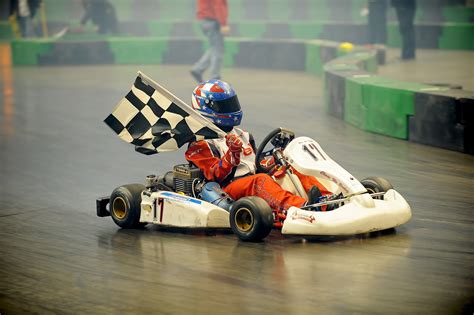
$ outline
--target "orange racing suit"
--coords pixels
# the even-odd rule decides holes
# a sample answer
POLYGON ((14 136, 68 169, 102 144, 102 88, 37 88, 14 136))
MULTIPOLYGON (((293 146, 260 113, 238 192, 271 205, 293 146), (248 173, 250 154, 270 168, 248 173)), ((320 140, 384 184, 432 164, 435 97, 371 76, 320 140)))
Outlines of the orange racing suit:
MULTIPOLYGON (((236 135, 242 142, 242 147, 241 151, 238 155, 238 161, 234 161, 234 157, 231 152, 224 138, 208 140, 203 140, 191 143, 185 154, 186 159, 202 170, 206 179, 210 181, 218 182, 234 201, 246 196, 257 196, 265 200, 271 208, 277 211, 287 210, 291 206, 301 207, 308 201, 304 198, 293 194, 285 190, 277 183, 273 179, 270 175, 262 173, 256 174, 255 159, 255 145, 253 139, 249 133, 238 128, 234 128, 227 135, 236 135)), ((331 194, 326 188, 313 177, 301 174, 293 170, 300 180, 305 190, 308 191, 314 186, 318 187, 323 195, 331 194)))

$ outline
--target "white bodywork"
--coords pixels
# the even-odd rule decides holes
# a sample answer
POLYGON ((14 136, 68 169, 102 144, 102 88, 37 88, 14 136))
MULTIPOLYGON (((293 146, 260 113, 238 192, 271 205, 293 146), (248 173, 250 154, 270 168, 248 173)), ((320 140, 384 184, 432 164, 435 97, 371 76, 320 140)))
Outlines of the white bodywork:
MULTIPOLYGON (((392 189, 385 194, 383 200, 372 198, 361 183, 329 157, 315 141, 307 137, 297 137, 284 150, 285 157, 290 165, 302 174, 311 175, 315 177, 329 190, 334 193, 343 193, 344 197, 349 198, 342 206, 332 211, 324 212, 303 210, 295 207, 289 208, 282 230, 282 234, 321 235, 346 235, 363 233, 396 227, 407 222, 411 217, 411 210, 409 205, 399 193, 392 189)), ((285 181, 285 189, 291 190, 292 181, 285 181)))
MULTIPOLYGON (((332 211, 325 212, 304 210, 294 207, 290 208, 282 228, 282 234, 319 235, 346 235, 363 233, 396 227, 407 222, 411 217, 411 211, 410 207, 403 197, 396 191, 392 189, 385 194, 383 200, 372 198, 361 183, 329 157, 321 148, 317 142, 307 137, 297 137, 285 149, 283 153, 288 163, 300 173, 314 176, 329 190, 334 193, 342 193, 345 199, 344 205, 332 211)), ((142 197, 140 222, 150 223, 168 226, 202 228, 229 228, 229 212, 208 202, 177 193, 165 191, 152 192, 144 191, 142 197)), ((284 189, 307 198, 300 182, 296 175, 288 174, 276 180, 284 189)))
POLYGON ((332 211, 322 212, 308 211, 293 207, 288 210, 287 217, 283 225, 282 232, 284 234, 319 235, 349 235, 389 229, 405 223, 411 218, 411 211, 409 205, 399 193, 392 189, 384 195, 384 200, 374 200, 369 194, 365 194, 351 197, 349 201, 343 206, 332 211))
POLYGON ((140 222, 151 223, 161 225, 179 227, 208 228, 230 228, 229 221, 229 212, 219 207, 208 202, 177 193, 165 191, 152 192, 144 191, 142 194, 141 211, 140 222))

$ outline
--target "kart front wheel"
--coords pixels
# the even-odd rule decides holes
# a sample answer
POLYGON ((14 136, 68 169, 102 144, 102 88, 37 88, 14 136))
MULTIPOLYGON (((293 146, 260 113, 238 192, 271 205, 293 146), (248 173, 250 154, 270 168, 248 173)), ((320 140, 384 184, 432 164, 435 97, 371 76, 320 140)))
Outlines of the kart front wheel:
POLYGON ((115 223, 122 228, 137 228, 145 224, 139 222, 141 205, 141 194, 144 189, 145 191, 145 186, 138 184, 131 184, 118 187, 111 194, 109 205, 110 215, 115 223))
POLYGON ((272 211, 266 201, 258 197, 253 196, 251 197, 244 197, 235 202, 230 211, 230 225, 233 231, 241 241, 245 241, 256 242, 261 240, 267 236, 270 233, 273 226, 273 216, 272 211))
MULTIPOLYGON (((386 192, 390 189, 393 189, 393 187, 388 180, 385 179, 381 177, 371 177, 364 179, 360 182, 366 189, 370 194, 375 193, 382 192, 386 192)), ((378 196, 380 197, 375 197, 375 199, 382 199, 383 201, 383 196, 378 196)))

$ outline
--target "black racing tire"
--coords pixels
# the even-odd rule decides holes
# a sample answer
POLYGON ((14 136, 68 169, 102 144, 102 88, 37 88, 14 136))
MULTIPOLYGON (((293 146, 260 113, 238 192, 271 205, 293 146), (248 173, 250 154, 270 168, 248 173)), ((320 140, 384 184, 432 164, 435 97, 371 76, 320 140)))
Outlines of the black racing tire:
POLYGON ((230 225, 234 233, 241 241, 256 242, 263 240, 271 232, 273 225, 273 215, 272 210, 266 201, 259 197, 252 196, 242 198, 235 202, 230 211, 230 225))
POLYGON ((111 194, 109 205, 110 214, 113 220, 119 227, 127 229, 138 228, 144 226, 145 224, 139 222, 141 209, 141 194, 144 189, 145 191, 145 186, 140 184, 130 184, 117 187, 111 194))
MULTIPOLYGON (((364 179, 360 182, 366 189, 369 193, 385 192, 389 190, 389 189, 393 189, 393 187, 389 181, 381 177, 371 177, 364 179)), ((383 201, 383 196, 379 196, 381 197, 375 197, 375 199, 382 199, 383 201)))

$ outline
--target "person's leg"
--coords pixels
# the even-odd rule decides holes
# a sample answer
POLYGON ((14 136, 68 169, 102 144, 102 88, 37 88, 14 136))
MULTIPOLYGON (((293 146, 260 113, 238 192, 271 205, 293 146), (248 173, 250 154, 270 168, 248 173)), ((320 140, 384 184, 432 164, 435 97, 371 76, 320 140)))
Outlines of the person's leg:
POLYGON ((212 49, 212 41, 211 39, 216 31, 215 28, 216 21, 210 20, 204 20, 200 23, 204 34, 208 39, 210 46, 208 49, 193 66, 191 72, 197 76, 201 76, 204 71, 209 67, 211 61, 212 49))
POLYGON ((292 206, 301 207, 306 203, 306 199, 292 194, 284 189, 279 185, 267 174, 258 174, 249 176, 237 179, 222 189, 231 196, 235 200, 248 196, 257 196, 265 200, 273 210, 285 210, 292 206))
POLYGON ((379 0, 377 1, 369 1, 369 5, 368 7, 369 11, 368 20, 368 24, 369 44, 386 44, 386 40, 387 24, 386 20, 387 12, 387 0, 379 0))
POLYGON ((387 39, 387 1, 385 0, 380 0, 379 7, 378 5, 377 12, 377 19, 378 29, 377 33, 376 42, 378 44, 386 45, 387 39))
POLYGON ((20 35, 21 33, 22 38, 26 38, 27 36, 27 31, 26 18, 24 17, 17 16, 17 21, 20 31, 20 35))
POLYGON ((215 32, 212 33, 210 37, 210 49, 211 53, 210 66, 210 74, 212 79, 221 79, 221 69, 225 51, 224 40, 223 36, 220 31, 220 25, 216 22, 215 32))
POLYGON ((310 176, 304 175, 293 169, 293 173, 298 177, 306 192, 309 192, 312 188, 314 186, 318 187, 318 188, 322 195, 331 195, 332 193, 323 186, 314 176, 310 176))
POLYGON ((398 19, 399 24, 399 28, 402 39, 402 46, 401 51, 402 49, 401 58, 404 59, 411 59, 415 57, 415 52, 414 54, 415 46, 415 37, 413 21, 414 17, 414 10, 409 9, 405 7, 396 7, 396 11, 398 19))
POLYGON ((411 59, 415 58, 415 30, 414 25, 415 9, 413 8, 408 8, 410 9, 407 9, 405 15, 406 13, 405 37, 404 48, 402 58, 405 59, 411 59))

